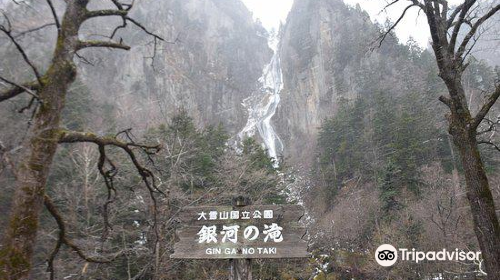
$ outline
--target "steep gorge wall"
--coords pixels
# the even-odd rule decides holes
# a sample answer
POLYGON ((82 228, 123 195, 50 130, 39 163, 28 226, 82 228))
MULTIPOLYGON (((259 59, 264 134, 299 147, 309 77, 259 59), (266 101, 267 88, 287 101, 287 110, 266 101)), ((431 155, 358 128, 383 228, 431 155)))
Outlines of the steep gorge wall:
MULTIPOLYGON (((182 108, 189 112, 197 124, 202 126, 221 123, 232 133, 236 134, 246 123, 247 113, 242 101, 259 88, 258 81, 264 67, 271 60, 272 52, 267 43, 267 31, 254 21, 251 13, 240 0, 142 0, 135 3, 130 15, 151 31, 166 39, 166 43, 157 41, 156 52, 152 37, 130 23, 118 32, 114 40, 121 40, 132 47, 130 51, 100 49, 88 49, 78 52, 85 60, 77 59, 80 85, 89 90, 92 97, 98 104, 108 104, 106 110, 107 118, 88 125, 93 129, 101 130, 112 115, 116 122, 116 129, 130 127, 142 131, 165 121, 182 108)), ((52 21, 50 11, 44 1, 28 1, 31 7, 25 5, 3 4, 17 31, 23 31, 52 21)), ((19 38, 20 43, 26 48, 29 56, 42 69, 46 69, 55 45, 56 29, 49 27, 19 38)), ((19 82, 29 79, 30 71, 22 62, 22 58, 5 37, 0 37, 0 55, 3 61, 0 73, 19 82)), ((80 37, 91 40, 106 40, 115 27, 123 24, 118 17, 107 17, 89 20, 80 31, 80 37)), ((90 1, 89 10, 113 8, 111 1, 90 1)), ((63 1, 56 1, 58 14, 62 16, 64 9, 63 1)))
POLYGON ((154 59, 152 39, 136 29, 132 32, 122 32, 125 40, 134 42, 132 50, 128 53, 88 52, 92 59, 100 62, 98 66, 85 66, 83 73, 84 81, 97 96, 110 98, 117 108, 117 114, 122 123, 128 123, 143 128, 152 124, 162 122, 181 108, 186 109, 199 125, 206 125, 221 122, 232 132, 237 132, 246 122, 246 112, 240 103, 258 87, 257 80, 273 52, 268 48, 266 31, 252 20, 252 15, 240 1, 228 0, 168 0, 164 1, 144 0, 137 3, 132 15, 171 43, 159 43, 154 59))
POLYGON ((425 71, 418 64, 408 60, 408 47, 399 45, 395 39, 389 36, 381 48, 373 48, 380 29, 370 21, 368 14, 360 9, 346 6, 342 0, 296 0, 288 17, 287 22, 283 30, 280 49, 284 84, 284 88, 281 94, 281 102, 274 120, 279 134, 285 142, 285 154, 295 163, 306 163, 310 160, 316 141, 318 130, 324 119, 334 115, 341 100, 350 100, 382 90, 393 92, 397 95, 406 92, 408 88, 417 88, 421 86, 425 71))

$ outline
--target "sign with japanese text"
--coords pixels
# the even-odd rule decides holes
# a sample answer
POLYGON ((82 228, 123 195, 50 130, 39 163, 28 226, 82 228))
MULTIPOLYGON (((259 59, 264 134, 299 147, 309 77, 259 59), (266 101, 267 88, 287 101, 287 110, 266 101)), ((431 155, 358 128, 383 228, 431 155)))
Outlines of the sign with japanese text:
POLYGON ((178 241, 174 247, 174 253, 170 258, 191 259, 235 259, 242 258, 246 259, 259 258, 298 258, 307 257, 307 242, 303 239, 307 230, 298 224, 305 211, 298 205, 250 205, 245 207, 223 206, 204 206, 184 208, 178 220, 181 227, 177 232, 178 241))

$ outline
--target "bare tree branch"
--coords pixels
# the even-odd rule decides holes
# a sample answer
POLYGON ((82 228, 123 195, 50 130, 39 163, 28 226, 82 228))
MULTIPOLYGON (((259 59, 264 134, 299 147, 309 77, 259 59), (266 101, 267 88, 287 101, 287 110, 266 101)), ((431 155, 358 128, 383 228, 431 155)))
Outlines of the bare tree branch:
POLYGON ((393 1, 385 5, 381 12, 387 10, 387 8, 388 8, 395 4, 399 2, 401 0, 393 0, 393 1))
POLYGON ((487 122, 488 126, 487 128, 481 131, 478 131, 477 134, 478 136, 481 135, 491 132, 495 132, 497 128, 497 126, 500 126, 500 114, 495 121, 491 120, 492 119, 485 118, 483 119, 487 122))
POLYGON ((4 81, 4 82, 13 86, 13 87, 5 91, 1 92, 0 93, 0 102, 10 99, 24 92, 26 92, 38 99, 39 99, 38 95, 37 94, 32 91, 34 91, 38 90, 40 88, 40 84, 36 81, 24 84, 21 85, 6 79, 0 76, 0 80, 4 81))
POLYGON ((452 104, 452 100, 448 97, 442 95, 442 96, 439 97, 439 100, 446 105, 451 108, 452 104))
POLYGON ((113 261, 113 260, 120 255, 118 254, 111 257, 103 257, 101 256, 97 257, 89 256, 77 245, 71 240, 67 236, 66 225, 62 216, 55 205, 49 197, 46 194, 44 197, 44 202, 45 206, 49 212, 53 217, 58 225, 59 230, 58 239, 56 245, 54 249, 47 260, 48 264, 47 270, 51 273, 51 279, 54 279, 54 271, 53 262, 60 248, 64 244, 73 250, 79 257, 88 262, 95 263, 109 263, 113 261))
POLYGON ((54 20, 55 24, 57 28, 58 32, 60 32, 61 28, 61 26, 58 18, 57 13, 52 2, 52 0, 46 0, 51 10, 54 20))
POLYGON ((22 56, 25 62, 30 66, 34 73, 37 79, 39 84, 42 85, 42 79, 40 74, 38 70, 35 65, 31 62, 26 53, 22 47, 16 40, 12 34, 11 26, 10 21, 6 15, 4 13, 4 16, 7 21, 8 25, 7 27, 2 25, 0 25, 0 31, 2 31, 10 40, 15 46, 19 52, 22 56))
POLYGON ((107 238, 109 231, 112 227, 109 221, 108 215, 109 211, 109 207, 114 201, 114 195, 116 195, 116 190, 114 186, 114 178, 117 173, 117 169, 115 164, 108 158, 106 154, 106 150, 104 145, 99 145, 99 153, 100 155, 98 165, 98 169, 104 180, 107 188, 107 197, 106 201, 103 206, 103 214, 104 228, 101 239, 104 242, 107 238), (107 162, 110 167, 108 170, 104 169, 107 162))
POLYGON ((109 37, 111 39, 113 39, 119 30, 127 27, 127 23, 130 22, 142 30, 147 34, 153 37, 153 53, 151 57, 146 57, 152 60, 151 64, 154 69, 154 58, 156 57, 158 41, 167 42, 165 43, 174 44, 179 40, 178 36, 174 42, 168 42, 160 36, 150 31, 143 25, 134 19, 128 16, 128 12, 134 6, 134 0, 129 4, 122 3, 117 0, 110 0, 116 6, 117 10, 102 10, 87 12, 86 18, 105 16, 121 16, 122 20, 122 24, 118 26, 114 29, 109 37))
POLYGON ((479 19, 473 24, 471 29, 464 38, 455 55, 456 59, 461 58, 461 57, 465 51, 467 45, 471 39, 476 33, 479 27, 487 20, 500 10, 500 4, 499 4, 494 7, 487 13, 479 19))
POLYGON ((128 4, 124 3, 121 3, 117 0, 111 0, 116 7, 121 10, 125 10, 129 11, 133 6, 135 2, 135 0, 132 0, 132 2, 128 4))
POLYGON ((80 59, 83 63, 93 66, 95 66, 93 65, 95 64, 90 61, 85 57, 81 55, 77 52, 75 52, 75 56, 80 59))
POLYGON ((121 42, 101 41, 96 41, 80 41, 77 46, 76 49, 77 51, 85 48, 96 47, 102 47, 118 49, 126 50, 130 50, 130 46, 126 45, 121 42))
POLYGON ((128 11, 124 10, 97 10, 95 11, 90 11, 86 13, 86 18, 88 19, 97 17, 112 16, 118 16, 122 17, 127 15, 128 13, 128 11))
POLYGON ((464 4, 460 4, 454 9, 447 21, 447 27, 449 28, 453 26, 455 19, 462 9, 462 8, 464 4))
POLYGON ((116 27, 111 34, 109 38, 112 39, 114 38, 117 32, 121 29, 123 29, 127 27, 127 23, 126 19, 122 18, 122 24, 116 27))
POLYGON ((477 142, 479 143, 477 144, 484 144, 488 145, 492 147, 498 151, 500 152, 500 146, 490 141, 482 140, 477 142))
POLYGON ((495 91, 488 97, 486 102, 479 111, 474 118, 471 124, 471 129, 475 131, 479 125, 486 116, 490 110, 491 108, 496 102, 500 96, 500 84, 497 84, 496 87, 495 91))
MULTIPOLYGON (((453 52, 455 49, 456 42, 461 26, 465 19, 467 14, 471 7, 475 4, 476 0, 466 0, 463 4, 456 8, 460 11, 458 20, 454 26, 449 45, 449 51, 453 52)), ((449 22, 447 23, 451 26, 449 22)))
MULTIPOLYGON (((125 18, 141 29, 147 34, 161 41, 165 41, 165 39, 157 35, 150 31, 140 23, 135 20, 134 19, 127 16, 125 18)), ((176 43, 174 42, 170 42, 171 44, 176 43)))
POLYGON ((425 7, 422 3, 417 0, 409 0, 416 6, 417 6, 423 10, 425 7))
MULTIPOLYGON (((159 237, 159 231, 157 225, 157 200, 154 193, 159 193, 165 196, 165 193, 158 188, 155 176, 152 171, 142 165, 139 161, 134 149, 139 149, 148 156, 160 152, 161 145, 144 145, 135 143, 130 134, 130 130, 125 130, 112 137, 101 137, 95 134, 91 133, 68 131, 63 131, 59 139, 59 143, 79 143, 86 142, 93 143, 99 146, 100 158, 98 166, 101 174, 104 178, 108 191, 108 199, 104 206, 105 212, 107 212, 109 204, 113 202, 112 197, 112 193, 116 192, 113 185, 113 178, 117 171, 115 166, 110 159, 106 156, 105 149, 106 146, 112 146, 117 147, 125 151, 129 158, 132 162, 138 172, 150 195, 151 200, 153 204, 153 222, 152 227, 154 230, 157 241, 159 237), (127 142, 117 139, 122 134, 126 136, 127 142), (111 168, 105 171, 104 166, 106 162, 110 164, 111 168)), ((107 220, 107 213, 103 213, 106 229, 103 233, 103 241, 106 237, 106 232, 110 225, 107 220)))
POLYGON ((94 143, 101 147, 110 146, 114 146, 120 148, 126 152, 142 178, 147 187, 153 192, 163 193, 156 186, 155 179, 152 172, 143 166, 139 161, 133 149, 138 148, 146 154, 148 155, 155 154, 160 151, 161 147, 160 145, 146 145, 138 144, 132 141, 128 142, 121 141, 115 137, 100 137, 95 134, 91 133, 68 131, 64 131, 60 138, 59 143, 76 143, 87 142, 94 143))
POLYGON ((15 35, 14 38, 16 38, 16 39, 25 35, 29 33, 35 32, 50 26, 54 26, 57 24, 53 23, 46 23, 48 24, 44 24, 38 27, 33 28, 28 30, 23 31, 15 35))
POLYGON ((391 25, 388 30, 383 32, 383 33, 379 38, 379 47, 380 47, 388 34, 390 34, 390 32, 396 28, 396 27, 404 17, 406 13, 410 8, 416 6, 413 4, 408 6, 407 6, 404 10, 401 15, 394 24, 391 25))

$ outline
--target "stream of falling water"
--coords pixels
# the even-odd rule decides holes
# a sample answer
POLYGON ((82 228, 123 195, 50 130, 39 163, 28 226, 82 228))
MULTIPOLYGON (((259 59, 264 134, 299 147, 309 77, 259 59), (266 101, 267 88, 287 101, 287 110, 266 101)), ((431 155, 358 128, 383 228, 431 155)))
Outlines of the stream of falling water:
POLYGON ((248 110, 248 119, 245 127, 238 134, 239 139, 242 140, 246 137, 253 137, 257 130, 268 152, 268 155, 275 160, 276 166, 278 165, 279 157, 282 154, 284 147, 283 143, 273 127, 271 121, 276 112, 277 107, 280 101, 280 92, 283 87, 283 83, 278 44, 274 46, 270 46, 274 49, 274 54, 269 64, 264 68, 262 76, 258 80, 261 85, 260 90, 256 92, 249 97, 243 100, 243 106, 248 110))

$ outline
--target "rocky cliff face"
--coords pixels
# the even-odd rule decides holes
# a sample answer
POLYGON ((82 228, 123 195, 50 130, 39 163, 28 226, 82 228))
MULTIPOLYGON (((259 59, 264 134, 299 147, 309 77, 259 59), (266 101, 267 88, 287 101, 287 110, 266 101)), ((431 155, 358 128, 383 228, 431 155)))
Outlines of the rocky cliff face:
POLYGON ((84 66, 82 73, 84 82, 96 96, 106 98, 115 105, 120 122, 124 125, 145 128, 163 121, 183 107, 201 126, 221 122, 233 133, 242 128, 246 121, 246 111, 240 103, 258 87, 257 81, 265 64, 270 60, 272 53, 267 44, 267 31, 252 20, 252 15, 240 1, 228 0, 169 0, 161 1, 147 0, 137 2, 132 15, 169 42, 157 42, 155 52, 153 39, 138 31, 126 31, 119 34, 128 42, 133 42, 133 49, 127 53, 89 51, 85 55, 89 60, 98 62, 93 66, 84 66))
MULTIPOLYGON (((135 3, 131 16, 150 30, 164 38, 165 42, 157 41, 132 24, 118 31, 115 40, 122 40, 133 48, 129 51, 98 49, 87 49, 80 52, 82 59, 77 59, 79 86, 85 87, 97 103, 106 105, 107 119, 116 119, 116 129, 130 127, 142 131, 167 120, 181 109, 185 109, 199 126, 222 123, 230 132, 235 134, 244 127, 247 119, 247 111, 241 103, 260 87, 258 81, 264 67, 270 61, 273 52, 268 46, 267 31, 259 24, 254 21, 252 15, 240 0, 142 0, 135 3)), ((16 30, 21 31, 40 26, 53 20, 46 2, 28 1, 31 6, 0 3, 9 14, 16 30)), ((18 38, 31 58, 42 70, 47 68, 55 44, 56 28, 48 27, 18 38)), ((0 55, 5 62, 0 71, 7 77, 12 77, 21 82, 29 78, 30 73, 14 46, 3 36, 0 40, 0 55)), ((116 16, 89 20, 79 34, 84 39, 101 40, 110 35, 115 27, 123 24, 116 16)), ((111 121, 99 116, 96 121, 89 121, 92 129, 99 130, 111 121)), ((89 9, 114 8, 105 1, 90 1, 89 9)), ((56 1, 58 13, 62 15, 64 8, 63 1, 56 1)))
POLYGON ((284 88, 281 94, 281 102, 274 120, 277 124, 278 133, 285 142, 285 154, 292 158, 294 162, 311 159, 311 152, 315 144, 318 129, 324 119, 334 115, 341 100, 349 100, 380 90, 387 90, 396 94, 398 90, 405 86, 411 88, 417 85, 419 81, 413 79, 421 70, 400 55, 408 48, 397 44, 396 39, 389 37, 380 49, 375 43, 379 28, 371 22, 368 15, 358 7, 354 8, 346 6, 342 0, 296 0, 288 17, 287 22, 283 30, 280 49, 284 84, 284 88), (405 67, 395 67, 401 64, 405 67))
MULTIPOLYGON (((344 71, 335 67, 338 47, 341 43, 341 34, 344 28, 347 9, 341 1, 337 0, 324 1, 320 0, 307 0, 303 1, 295 1, 282 34, 280 53, 281 51, 282 67, 284 79, 284 89, 281 94, 281 102, 276 119, 278 123, 279 130, 286 143, 287 151, 296 150, 296 151, 311 150, 313 145, 317 129, 323 119, 333 114, 338 99, 343 96, 348 97, 356 94, 349 88, 340 89, 339 87, 344 71), (306 145, 299 149, 298 145, 306 145)), ((288 152, 289 155, 303 158, 302 154, 295 154, 288 152)))
MULTIPOLYGON (((249 112, 242 104, 243 100, 267 86, 258 82, 264 68, 271 60, 272 52, 268 45, 267 32, 253 20, 250 11, 238 0, 143 0, 136 3, 131 15, 151 30, 165 38, 167 42, 153 42, 152 38, 133 26, 120 30, 116 36, 132 46, 131 51, 84 50, 80 54, 93 65, 79 61, 80 79, 97 102, 111 104, 118 128, 130 127, 145 129, 165 121, 183 107, 201 125, 223 123, 233 135, 245 127, 249 112)), ((415 76, 394 69, 394 64, 405 63, 409 72, 415 68, 397 57, 397 46, 390 37, 383 48, 370 52, 371 44, 377 36, 378 28, 370 22, 368 15, 357 8, 349 8, 340 0, 296 0, 286 24, 281 31, 280 55, 283 78, 283 89, 280 93, 281 100, 276 114, 270 120, 284 143, 286 155, 301 158, 314 144, 317 130, 324 118, 334 115, 339 99, 349 99, 386 87, 396 91, 398 84, 407 86, 409 77, 415 76)), ((45 29, 23 39, 23 45, 34 45, 27 51, 38 64, 47 65, 54 42, 55 29, 45 29)), ((90 21, 80 35, 89 39, 103 39, 95 34, 109 35, 115 26, 121 25, 120 19, 110 17, 90 21)), ((47 17, 41 19, 36 13, 29 17, 35 27, 52 20, 45 2, 33 2, 47 17)), ((15 69, 21 59, 10 55, 17 52, 9 44, 0 42, 0 52, 9 54, 8 69, 15 69)), ((93 1, 91 9, 102 8, 103 2, 93 1)), ((21 13, 12 12, 29 18, 28 9, 21 13)), ((25 22, 25 18, 19 18, 19 22, 25 22)))

